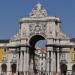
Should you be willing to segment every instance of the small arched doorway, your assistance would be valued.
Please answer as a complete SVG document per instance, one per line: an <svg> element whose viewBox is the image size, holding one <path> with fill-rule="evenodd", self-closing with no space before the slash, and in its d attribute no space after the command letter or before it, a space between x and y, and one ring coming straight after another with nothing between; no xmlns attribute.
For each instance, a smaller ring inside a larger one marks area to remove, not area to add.
<svg viewBox="0 0 75 75"><path fill-rule="evenodd" d="M6 73L7 71L7 65L6 64L2 64L1 67L2 73Z"/></svg>
<svg viewBox="0 0 75 75"><path fill-rule="evenodd" d="M17 68L16 64L12 64L11 67L11 69L12 73L16 73L16 66Z"/></svg>
<svg viewBox="0 0 75 75"><path fill-rule="evenodd" d="M75 75L75 63L72 67L72 74Z"/></svg>
<svg viewBox="0 0 75 75"><path fill-rule="evenodd" d="M63 64L60 66L61 70L61 75L68 75L66 74L67 72L67 65L65 64Z"/></svg>

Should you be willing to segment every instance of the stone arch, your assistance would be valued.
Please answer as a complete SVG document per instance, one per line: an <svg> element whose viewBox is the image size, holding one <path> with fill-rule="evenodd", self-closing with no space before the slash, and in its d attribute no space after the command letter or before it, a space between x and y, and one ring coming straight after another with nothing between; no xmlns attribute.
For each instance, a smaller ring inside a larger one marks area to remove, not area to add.
<svg viewBox="0 0 75 75"><path fill-rule="evenodd" d="M29 62L30 60L29 64L31 61L32 58L33 60L33 68L34 72L37 72L35 65L36 65L35 58L35 52L36 50L35 45L38 41L42 40L46 40L45 39L43 36L39 35L35 35L32 37L31 38L29 41L30 48L29 51L30 55L29 60L30 58Z"/></svg>
<svg viewBox="0 0 75 75"><path fill-rule="evenodd" d="M11 65L11 69L12 73L16 73L16 69L17 67L15 63L14 63Z"/></svg>
<svg viewBox="0 0 75 75"><path fill-rule="evenodd" d="M67 71L67 65L65 64L61 64L60 69L61 67L61 75L64 74L62 75L66 75Z"/></svg>
<svg viewBox="0 0 75 75"><path fill-rule="evenodd" d="M30 46L30 50L28 51L30 51L30 55L34 55L34 53L36 49L35 48L35 44L40 40L45 40L45 38L43 36L39 35L35 35L32 37L31 38L29 41Z"/></svg>
<svg viewBox="0 0 75 75"><path fill-rule="evenodd" d="M72 74L75 75L75 64L73 64L72 67Z"/></svg>
<svg viewBox="0 0 75 75"><path fill-rule="evenodd" d="M4 73L5 72L6 74L7 70L7 65L6 64L2 64L1 67L2 72Z"/></svg>
<svg viewBox="0 0 75 75"><path fill-rule="evenodd" d="M32 46L34 46L37 41L41 40L45 40L45 38L43 36L39 35L35 35L31 37L29 41L29 44Z"/></svg>

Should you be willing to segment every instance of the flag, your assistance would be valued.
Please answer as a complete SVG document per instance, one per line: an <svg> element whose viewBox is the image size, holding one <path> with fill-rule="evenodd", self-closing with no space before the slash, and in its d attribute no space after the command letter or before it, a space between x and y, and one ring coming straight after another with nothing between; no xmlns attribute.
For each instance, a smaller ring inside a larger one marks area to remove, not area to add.
<svg viewBox="0 0 75 75"><path fill-rule="evenodd" d="M0 48L0 63L2 61L3 57L3 50L4 49Z"/></svg>
<svg viewBox="0 0 75 75"><path fill-rule="evenodd" d="M70 48L70 55L71 63L74 59L74 48Z"/></svg>

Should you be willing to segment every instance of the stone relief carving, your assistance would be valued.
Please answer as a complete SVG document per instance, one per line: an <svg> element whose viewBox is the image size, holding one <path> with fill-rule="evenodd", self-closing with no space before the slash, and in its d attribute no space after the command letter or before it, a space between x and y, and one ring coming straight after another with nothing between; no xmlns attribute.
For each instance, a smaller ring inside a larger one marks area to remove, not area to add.
<svg viewBox="0 0 75 75"><path fill-rule="evenodd" d="M35 7L35 9L34 7L31 13L30 12L30 17L46 17L47 16L47 12L39 2Z"/></svg>
<svg viewBox="0 0 75 75"><path fill-rule="evenodd" d="M36 35L39 34L43 35L44 34L45 36L46 26L46 22L39 22L37 23L31 23L29 26L30 32L30 36L36 34Z"/></svg>

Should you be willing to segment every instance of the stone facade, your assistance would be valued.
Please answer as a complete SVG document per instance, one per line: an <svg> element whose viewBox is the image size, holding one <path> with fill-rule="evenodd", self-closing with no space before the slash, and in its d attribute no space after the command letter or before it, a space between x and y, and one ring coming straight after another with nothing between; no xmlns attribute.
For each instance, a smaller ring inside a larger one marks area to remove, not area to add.
<svg viewBox="0 0 75 75"><path fill-rule="evenodd" d="M3 41L5 42L1 42L4 40L0 40L0 44L0 48L3 52L0 52L0 57L1 55L0 62L0 74L5 74L9 75L11 74L15 74L19 75L20 74L29 75L33 75L34 73L41 74L41 73L49 75L70 75L75 73L75 69L74 52L75 43L71 41L70 42L70 38L66 36L67 35L63 33L60 28L61 24L60 18L56 16L48 16L48 14L47 12L41 4L39 3L33 8L31 13L30 13L28 17L24 17L20 19L19 24L20 22L19 30L16 35L15 35L11 38L10 38L9 42ZM35 44L40 40L45 40L46 42L45 48L40 48L40 49L35 47ZM4 51L5 54L3 54Z"/></svg>

